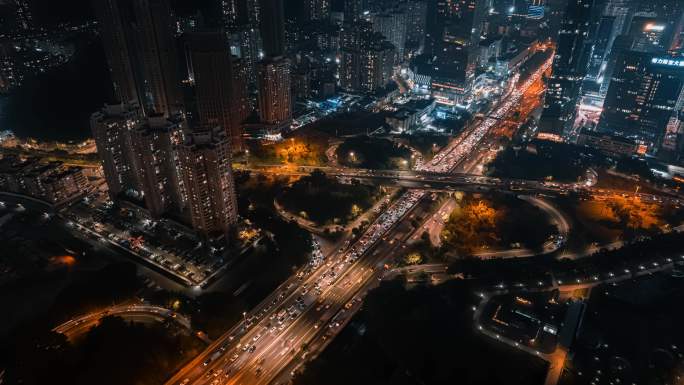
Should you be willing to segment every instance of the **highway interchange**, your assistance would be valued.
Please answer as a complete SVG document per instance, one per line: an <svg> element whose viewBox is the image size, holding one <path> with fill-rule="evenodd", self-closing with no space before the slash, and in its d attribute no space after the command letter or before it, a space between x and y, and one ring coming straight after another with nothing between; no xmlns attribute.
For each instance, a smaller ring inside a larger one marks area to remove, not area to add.
<svg viewBox="0 0 684 385"><path fill-rule="evenodd" d="M308 351L314 353L332 339L359 306L365 291L380 280L385 272L385 263L412 233L404 224L404 218L413 216L423 218L417 214L431 194L422 190L410 190L395 201L366 231L351 247L336 250L318 266L306 266L286 281L251 312L244 314L244 320L215 341L211 346L172 377L166 384L172 385L203 384L255 384L284 383L290 379L293 370L307 359ZM430 173L446 173L455 171L458 166L480 148L481 141L500 120L511 112L529 87L541 77L551 64L550 58L521 85L512 90L506 99L490 116L466 131L448 145L419 171Z"/></svg>

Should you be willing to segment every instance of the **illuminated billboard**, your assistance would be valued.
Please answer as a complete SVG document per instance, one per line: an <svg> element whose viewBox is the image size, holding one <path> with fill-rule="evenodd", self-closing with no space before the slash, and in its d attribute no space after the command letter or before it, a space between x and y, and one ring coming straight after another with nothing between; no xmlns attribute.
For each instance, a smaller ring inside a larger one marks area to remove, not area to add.
<svg viewBox="0 0 684 385"><path fill-rule="evenodd" d="M684 68L684 58L678 58L680 59L672 58L655 58L655 57L651 59L651 63L661 65L673 67L679 67Z"/></svg>

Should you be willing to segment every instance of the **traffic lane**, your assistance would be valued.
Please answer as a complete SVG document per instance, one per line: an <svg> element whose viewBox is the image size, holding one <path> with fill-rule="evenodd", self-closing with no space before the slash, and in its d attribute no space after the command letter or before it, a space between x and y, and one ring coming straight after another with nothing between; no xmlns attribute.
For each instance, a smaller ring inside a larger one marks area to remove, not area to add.
<svg viewBox="0 0 684 385"><path fill-rule="evenodd" d="M328 303L333 303L332 308L338 311L343 307L354 294L356 291L356 286L345 287L344 282L349 281L353 283L358 282L362 282L361 277L369 272L371 266L378 270L378 267L373 265L378 263L382 266L381 262L388 252L384 251L379 253L375 252L372 254L376 257L371 260L365 259L359 259L359 268L350 271L349 277L341 277L334 289L330 291L330 295L323 296L322 301ZM294 335L286 334L286 340L292 343L304 343L310 336L318 330L313 326L321 319L317 319L317 312L312 312L313 306L307 312L296 321L298 324L293 330L299 333ZM276 372L281 362L291 360L289 356L285 355L277 362L273 368L269 367L263 371L267 373L272 373ZM242 373L238 375L238 378L248 377L252 375L248 369L248 373ZM400 247L398 242L392 242L395 248ZM255 365L250 365L249 368L253 369ZM261 376L267 377L262 372ZM309 318L308 322L302 322L308 319ZM341 283L343 287L339 287ZM241 382L238 379L237 383Z"/></svg>
<svg viewBox="0 0 684 385"><path fill-rule="evenodd" d="M342 331L358 309L362 306L362 299L368 291L379 284L379 280L376 278L381 278L385 271L376 269L374 273L362 281L359 281L360 286L356 288L354 293L351 294L341 302L345 304L353 303L350 309L343 308L339 311L347 314L340 319L335 319L341 324L331 329L333 333L328 332L328 327L321 326L320 331L308 344L312 352L318 352L330 343L338 333ZM370 262L369 266L378 265L382 265L387 255L393 255L401 249L402 242L396 242L390 243L385 241L376 255L376 259ZM273 381L279 384L288 382L291 377L291 371L306 361L307 357L301 356L298 361L290 362ZM400 241L405 241L413 232L402 231L398 236ZM355 302L354 299L360 299Z"/></svg>
<svg viewBox="0 0 684 385"><path fill-rule="evenodd" d="M221 356L225 355L225 353L222 354L220 354L212 361L216 361L214 362L210 362L212 367L211 368L207 368L206 372L210 371L214 371L215 373L216 369L215 366L220 365L216 363ZM402 211L396 208L398 207L404 207L399 203L395 203L390 210L390 212L398 212L397 210ZM384 228L383 226L380 230L375 229L370 232L377 235L377 231L382 231L382 233L386 233L386 232L391 229L385 230L381 230ZM247 333L247 338L244 338L240 340L242 341L249 341L249 338L256 332L251 332L253 333ZM210 352L212 355L216 354L215 350L207 351L207 356ZM201 374L202 373L206 371L204 370L199 370L197 374ZM369 238L365 236L361 238L363 239L361 240ZM409 194L405 194L411 196L410 192ZM377 222L373 224L376 226ZM333 265L333 269L335 266L337 265ZM209 367L209 364L205 365ZM371 227L372 229L375 227ZM347 271L349 270L345 270L345 272ZM408 206L411 207L413 206Z"/></svg>
<svg viewBox="0 0 684 385"><path fill-rule="evenodd" d="M434 166L434 162L441 163L442 159L446 158L446 163L437 167L427 167L431 171L446 169L444 170L450 170L460 163L468 153L474 149L474 146L481 142L482 138L488 133L490 129L497 121L488 119L474 128L472 132L467 135L463 136L463 142L466 148L454 148L454 146L448 146L449 150L443 157L443 153L438 154L431 165ZM494 115L504 115L510 108L515 98L519 97L518 93L513 92L514 98L506 101L503 106L496 111ZM415 202L410 199L416 195L408 193L399 199L399 201L410 206L411 208L415 207ZM367 239L369 243L374 244L379 240L374 228ZM362 248L364 251L366 245L364 244ZM550 61L545 64L550 65ZM383 216L378 219L382 220ZM392 222L393 226L396 222ZM366 233L365 237L370 233ZM386 220L389 218L383 218Z"/></svg>

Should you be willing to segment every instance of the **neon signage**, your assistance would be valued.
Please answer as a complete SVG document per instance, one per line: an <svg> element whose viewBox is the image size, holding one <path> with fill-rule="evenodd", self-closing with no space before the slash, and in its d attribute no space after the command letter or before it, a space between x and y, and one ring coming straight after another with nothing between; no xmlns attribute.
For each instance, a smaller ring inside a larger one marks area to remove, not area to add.
<svg viewBox="0 0 684 385"><path fill-rule="evenodd" d="M669 66L676 67L680 67L684 68L684 59L661 58L652 58L651 63L654 64L664 65Z"/></svg>

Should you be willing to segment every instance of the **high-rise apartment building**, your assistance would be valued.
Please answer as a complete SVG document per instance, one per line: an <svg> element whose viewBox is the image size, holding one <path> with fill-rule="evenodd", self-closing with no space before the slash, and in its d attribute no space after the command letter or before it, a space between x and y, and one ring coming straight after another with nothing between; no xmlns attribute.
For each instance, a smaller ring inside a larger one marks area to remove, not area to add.
<svg viewBox="0 0 684 385"><path fill-rule="evenodd" d="M406 44L407 24L407 8L402 5L373 15L372 20L374 31L380 33L388 41L393 44L400 59L404 57L404 49Z"/></svg>
<svg viewBox="0 0 684 385"><path fill-rule="evenodd" d="M170 8L166 0L94 0L95 12L101 27L102 39L113 82L116 102L129 102L136 101L146 114L163 114L169 117L182 110L176 47L173 32L173 22Z"/></svg>
<svg viewBox="0 0 684 385"><path fill-rule="evenodd" d="M257 66L262 54L261 43L260 30L248 24L235 27L230 33L230 38L231 52L240 58L244 63L245 68L247 72L246 82L251 89L256 89L257 85Z"/></svg>
<svg viewBox="0 0 684 385"><path fill-rule="evenodd" d="M160 115L145 118L137 104L125 104L107 105L100 111L91 116L91 127L103 168L111 199L118 199L123 195L127 195L144 203L145 207L153 217L159 217L168 212L180 212L184 205L184 195L182 182L178 175L178 157L176 153L177 148L182 142L185 122L179 114L168 118Z"/></svg>
<svg viewBox="0 0 684 385"><path fill-rule="evenodd" d="M179 148L180 172L187 196L187 203L193 228L205 237L226 236L237 222L238 217L236 193L231 165L231 155L230 140L219 126L213 129L190 132L186 134L185 141Z"/></svg>
<svg viewBox="0 0 684 385"><path fill-rule="evenodd" d="M279 126L287 124L292 120L292 109L293 103L291 93L291 64L288 58L281 57L268 57L259 63L259 73L258 77L259 87L259 114L261 122L266 124Z"/></svg>
<svg viewBox="0 0 684 385"><path fill-rule="evenodd" d="M356 92L373 93L385 87L390 81L396 58L396 51L394 46L384 38L382 34L373 31L373 25L363 20L355 23L345 24L341 32L340 42L341 48L341 60L339 74L340 86L344 89Z"/></svg>
<svg viewBox="0 0 684 385"><path fill-rule="evenodd" d="M132 155L134 159L135 171L139 185L138 189L142 193L145 206L153 217L160 217L164 214L170 212L181 213L185 204L185 193L182 181L179 174L179 161L176 149L183 143L183 132L186 128L185 122L180 115L169 118L160 115L150 117L130 131Z"/></svg>
<svg viewBox="0 0 684 385"><path fill-rule="evenodd" d="M386 40L380 39L374 39L362 45L360 52L360 67L361 71L360 78L360 90L369 93L374 93L383 89L391 82L396 55L396 51L393 45Z"/></svg>
<svg viewBox="0 0 684 385"><path fill-rule="evenodd" d="M219 31L189 33L185 38L188 65L187 66L194 83L194 89L196 116L193 127L212 128L218 126L224 129L227 135L231 140L233 150L238 151L242 148L242 121L244 117L244 91L239 89L246 84L237 81L233 73L234 67L228 42L224 33Z"/></svg>
<svg viewBox="0 0 684 385"><path fill-rule="evenodd" d="M410 53L417 54L422 53L424 49L425 43L427 12L427 1L419 0L409 0L406 4L406 13L407 19L406 30L405 47Z"/></svg>
<svg viewBox="0 0 684 385"><path fill-rule="evenodd" d="M90 125L104 173L110 197L113 200L117 199L123 194L130 193L139 194L139 180L136 171L138 166L132 152L131 131L139 127L144 118L141 110L136 103L129 104L123 103L114 105L106 105L102 110L95 113L91 116Z"/></svg>

